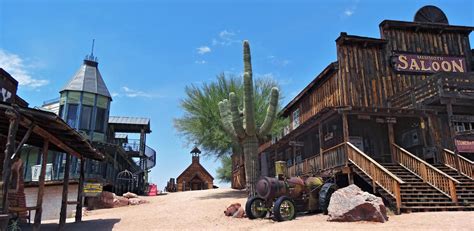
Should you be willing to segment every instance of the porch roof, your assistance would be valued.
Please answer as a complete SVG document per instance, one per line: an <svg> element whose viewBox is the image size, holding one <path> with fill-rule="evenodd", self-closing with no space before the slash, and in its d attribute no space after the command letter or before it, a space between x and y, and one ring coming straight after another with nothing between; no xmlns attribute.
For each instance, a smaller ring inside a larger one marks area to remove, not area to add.
<svg viewBox="0 0 474 231"><path fill-rule="evenodd" d="M68 153L75 156L88 158L96 160L100 160L104 159L104 155L95 149L86 138L82 136L79 132L69 126L60 118L56 114L46 111L36 109L17 106L4 103L0 103L0 128L2 136L7 136L10 122L6 114L7 111L16 112L19 117L19 124L16 139L18 140L25 136L29 128L33 126L31 134L25 144L41 147L46 139L50 141L49 148L51 150Z"/></svg>

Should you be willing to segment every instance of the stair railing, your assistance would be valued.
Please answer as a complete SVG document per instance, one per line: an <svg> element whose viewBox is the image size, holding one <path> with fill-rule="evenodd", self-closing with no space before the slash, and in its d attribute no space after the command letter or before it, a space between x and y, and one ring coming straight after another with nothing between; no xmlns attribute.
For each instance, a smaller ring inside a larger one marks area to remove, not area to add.
<svg viewBox="0 0 474 231"><path fill-rule="evenodd" d="M321 169L325 170L337 167L346 165L347 156L346 155L346 146L344 142L322 151L322 158Z"/></svg>
<svg viewBox="0 0 474 231"><path fill-rule="evenodd" d="M459 172L464 175L470 178L470 179L474 179L474 161L472 161L460 155L459 156ZM443 153L442 153L445 166L446 165L447 165L452 168L456 169L456 157L454 152L450 150L446 149L443 149Z"/></svg>
<svg viewBox="0 0 474 231"><path fill-rule="evenodd" d="M390 195L395 198L396 202L397 212L400 213L401 203L402 203L401 198L400 185L406 183L396 176L384 167L367 155L360 150L355 146L349 142L347 142L348 161L354 165L363 172L371 179L373 183L378 185L386 191ZM375 185L372 186L375 187Z"/></svg>
<svg viewBox="0 0 474 231"><path fill-rule="evenodd" d="M453 202L457 202L458 200L456 192L456 184L460 184L457 180L445 173L429 164L423 160L404 149L397 145L392 142L392 147L394 155L395 160L404 167L411 171L413 173L418 176L425 182L429 184L450 198Z"/></svg>

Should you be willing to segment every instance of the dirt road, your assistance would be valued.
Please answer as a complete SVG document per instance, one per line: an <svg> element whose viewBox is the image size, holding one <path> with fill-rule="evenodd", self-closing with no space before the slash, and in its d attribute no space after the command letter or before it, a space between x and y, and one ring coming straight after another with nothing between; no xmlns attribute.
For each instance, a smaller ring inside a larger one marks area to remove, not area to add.
<svg viewBox="0 0 474 231"><path fill-rule="evenodd" d="M326 222L327 216L323 215L299 216L294 221L280 222L275 222L269 219L254 220L244 219L237 219L224 216L223 210L232 202L239 202L244 205L246 200L245 192L228 189L216 189L212 190L172 193L164 196L144 197L151 203L136 206L90 211L82 223L70 223L66 224L66 230L118 230L122 231L145 230L326 230L401 230L405 231L412 230L474 230L474 212L449 212L417 213L397 215L391 215L388 222L384 223L359 222L355 223L346 223ZM58 221L53 221L57 224L42 224L42 230L56 230Z"/></svg>

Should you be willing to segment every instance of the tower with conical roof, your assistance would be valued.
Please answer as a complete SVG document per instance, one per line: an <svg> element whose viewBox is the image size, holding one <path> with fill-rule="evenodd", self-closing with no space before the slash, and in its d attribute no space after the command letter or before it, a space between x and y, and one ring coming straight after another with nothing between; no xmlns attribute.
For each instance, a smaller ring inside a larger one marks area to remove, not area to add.
<svg viewBox="0 0 474 231"><path fill-rule="evenodd" d="M59 109L60 117L72 127L82 132L89 140L96 141L105 141L108 121L110 109L110 105L112 98L100 73L98 67L98 60L93 54L93 49L91 54L86 56L81 66L71 79L60 92L60 107Z"/></svg>

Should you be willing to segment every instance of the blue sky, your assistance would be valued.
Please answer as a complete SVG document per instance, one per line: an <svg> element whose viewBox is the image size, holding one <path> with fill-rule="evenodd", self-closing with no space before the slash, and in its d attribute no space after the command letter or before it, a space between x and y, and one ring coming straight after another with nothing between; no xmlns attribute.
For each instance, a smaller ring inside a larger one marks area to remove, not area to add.
<svg viewBox="0 0 474 231"><path fill-rule="evenodd" d="M147 137L148 145L158 151L157 165L152 171L150 179L162 188L170 177L176 177L192 162L189 153L191 147L175 131L172 120L184 114L179 105L186 85L212 81L221 72L240 73L242 69L241 40L246 39L250 40L255 75L272 77L280 82L286 103L302 89L329 63L336 60L335 40L341 32L362 36L379 37L378 24L385 19L412 21L415 13L421 6L431 4L440 7L448 17L450 24L474 26L474 3L470 1L303 1L161 1L12 1L0 0L0 65L20 80L19 95L28 101L31 106L40 106L43 101L60 96L58 92L80 66L85 55L90 53L91 39L96 39L95 54L99 59L99 68L113 97L111 115L125 115L151 118L152 134ZM201 160L212 175L221 163L212 158ZM228 185L215 182L223 187Z"/></svg>

